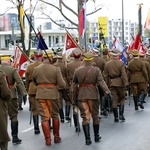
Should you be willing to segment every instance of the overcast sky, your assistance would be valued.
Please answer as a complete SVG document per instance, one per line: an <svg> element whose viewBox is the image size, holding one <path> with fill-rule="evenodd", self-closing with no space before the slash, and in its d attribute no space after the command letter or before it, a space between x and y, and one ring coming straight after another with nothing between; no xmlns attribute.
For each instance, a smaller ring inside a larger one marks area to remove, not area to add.
<svg viewBox="0 0 150 150"><path fill-rule="evenodd" d="M103 6L101 10L94 15L93 15L90 17L88 17L88 20L97 20L98 16L108 16L109 19L116 19L120 18L121 20L122 14L122 0L96 0L96 1L95 5L91 2L90 1L87 5L87 12L91 12L92 11L94 6L96 6L103 4ZM138 3L143 3L142 8L142 21L144 24L147 14L149 7L150 9L150 4L149 0L123 0L124 2L124 18L127 19L129 19L138 22ZM0 13L3 13L4 11L11 3L6 1L7 0L0 0ZM76 8L76 0L65 0L63 1L68 2L67 5L74 9ZM55 16L56 12L55 14L51 12L51 14L53 14L56 19L61 17L59 16L61 15ZM27 3L30 3L30 1L28 0L24 1ZM33 4L34 3L38 0L32 0ZM56 2L56 0L52 0L50 1ZM71 15L70 16L72 15L68 13L67 15ZM30 5L28 4L27 4L28 6Z"/></svg>

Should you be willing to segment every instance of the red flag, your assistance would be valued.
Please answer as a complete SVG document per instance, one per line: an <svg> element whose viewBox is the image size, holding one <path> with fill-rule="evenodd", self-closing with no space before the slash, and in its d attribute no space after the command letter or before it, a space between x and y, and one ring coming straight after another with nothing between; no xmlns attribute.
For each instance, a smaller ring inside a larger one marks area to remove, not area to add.
<svg viewBox="0 0 150 150"><path fill-rule="evenodd" d="M23 51L17 46L15 50L14 61L14 65L13 66L18 69L19 75L22 77L24 74L26 70L28 65L30 62L29 60Z"/></svg>
<svg viewBox="0 0 150 150"><path fill-rule="evenodd" d="M139 44L141 41L141 39L139 33L138 33L135 38L132 49L138 49Z"/></svg>
<svg viewBox="0 0 150 150"><path fill-rule="evenodd" d="M80 12L79 20L79 24L80 30L79 29L80 33L80 37L81 35L83 38L84 35L86 23L86 13L85 12L86 2L84 2L83 6Z"/></svg>
<svg viewBox="0 0 150 150"><path fill-rule="evenodd" d="M143 46L141 42L140 42L138 46L138 50L140 54L145 54L145 50L146 51Z"/></svg>
<svg viewBox="0 0 150 150"><path fill-rule="evenodd" d="M66 58L68 58L68 57L72 52L76 47L77 49L77 44L73 39L69 33L66 33L65 42L64 51L63 49L63 54L66 54Z"/></svg>
<svg viewBox="0 0 150 150"><path fill-rule="evenodd" d="M150 30L150 8L149 8L147 16L144 27L145 29Z"/></svg>

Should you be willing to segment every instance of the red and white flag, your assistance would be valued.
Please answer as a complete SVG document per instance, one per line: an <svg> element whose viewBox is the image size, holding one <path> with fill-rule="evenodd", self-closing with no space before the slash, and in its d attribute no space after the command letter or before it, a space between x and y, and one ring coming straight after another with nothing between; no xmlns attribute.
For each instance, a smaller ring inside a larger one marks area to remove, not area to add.
<svg viewBox="0 0 150 150"><path fill-rule="evenodd" d="M80 26L79 30L80 28L79 32L81 37L82 37L83 39L86 28L86 1L84 0L83 3L82 9L81 9L79 17L79 28Z"/></svg>
<svg viewBox="0 0 150 150"><path fill-rule="evenodd" d="M118 41L116 37L113 38L115 38L113 42L113 46L112 49L115 48L117 48L121 53L123 51L123 47L121 43L120 44L119 39Z"/></svg>
<svg viewBox="0 0 150 150"><path fill-rule="evenodd" d="M144 28L148 30L150 30L150 7L148 11L148 12L145 23Z"/></svg>
<svg viewBox="0 0 150 150"><path fill-rule="evenodd" d="M16 46L14 58L14 65L13 66L18 69L18 71L21 78L24 74L26 70L28 65L29 65L30 62L28 58L24 52L17 46Z"/></svg>
<svg viewBox="0 0 150 150"><path fill-rule="evenodd" d="M135 38L134 41L132 48L133 49L138 49L138 47L141 42L141 38L139 34L140 33L138 33Z"/></svg>
<svg viewBox="0 0 150 150"><path fill-rule="evenodd" d="M65 43L63 53L64 54L66 55L66 60L70 54L71 54L74 49L78 47L77 44L73 39L69 33L67 31L65 39Z"/></svg>

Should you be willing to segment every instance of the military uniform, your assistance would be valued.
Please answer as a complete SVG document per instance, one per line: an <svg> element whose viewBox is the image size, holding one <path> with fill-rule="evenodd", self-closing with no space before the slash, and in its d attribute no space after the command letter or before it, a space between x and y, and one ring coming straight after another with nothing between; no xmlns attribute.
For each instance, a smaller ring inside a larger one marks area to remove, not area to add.
<svg viewBox="0 0 150 150"><path fill-rule="evenodd" d="M145 98L147 95L148 89L148 85L150 82L150 66L149 62L144 59L145 53L144 54L142 53L138 54L141 56L139 56L141 60L143 60L145 66L148 76L148 81L146 85L146 92L144 93L143 102L144 103L146 103Z"/></svg>
<svg viewBox="0 0 150 150"><path fill-rule="evenodd" d="M59 67L54 66L52 63L52 55L53 51L51 50L47 50L47 52L49 59L48 59L46 54L43 55L44 59L44 63L34 68L32 77L35 84L36 85L37 85L36 97L37 101L37 107L38 113L41 117L41 123L42 127L46 142L46 145L51 145L50 127L49 122L50 117L52 117L53 129L54 141L55 143L59 143L61 141L59 133L59 126L60 126L58 113L59 111L59 104L58 100L59 98L59 94L58 87L61 88L65 88L66 83L64 81Z"/></svg>
<svg viewBox="0 0 150 150"><path fill-rule="evenodd" d="M105 48L103 50L103 57L102 55L103 59L105 59L106 62L110 60L109 56L108 55L108 50L109 49Z"/></svg>
<svg viewBox="0 0 150 150"><path fill-rule="evenodd" d="M65 80L66 84L65 88L64 89L60 89L59 92L60 96L59 101L60 107L59 112L62 124L64 122L64 118L63 105L63 100L65 100L65 119L68 121L72 120L70 119L70 115L71 101L69 91L69 86L67 74L67 68L63 59L62 58L62 53L59 53L57 57L57 59L56 63L54 63L55 66L60 67L61 72L64 80Z"/></svg>
<svg viewBox="0 0 150 150"><path fill-rule="evenodd" d="M94 67L92 66L93 54L89 52L86 53L82 55L84 55L84 65L76 69L74 74L73 81L73 99L75 102L77 98L78 105L82 119L82 124L85 136L86 144L86 145L90 145L91 144L90 131L90 125L89 127L90 120L90 116L92 116L93 121L93 125L95 140L95 142L99 142L99 141L101 138L99 134L99 99L98 101L99 95L97 85L101 86L101 87L106 94L110 94L110 92L101 74L101 72L99 68L98 67Z"/></svg>
<svg viewBox="0 0 150 150"><path fill-rule="evenodd" d="M10 141L10 139L7 131L8 121L8 114L7 103L11 98L11 92L8 87L6 80L6 78L5 74L1 71L0 72L0 149L3 150L7 150L8 148L8 141Z"/></svg>
<svg viewBox="0 0 150 150"><path fill-rule="evenodd" d="M138 51L136 50L132 50L132 55L135 57L129 62L128 67L128 76L129 82L131 86L131 93L132 91L135 106L135 110L138 110L138 106L140 106L141 109L144 109L143 102L144 94L146 91L146 84L148 81L148 77L146 69L144 62L140 59L139 59L138 55Z"/></svg>
<svg viewBox="0 0 150 150"><path fill-rule="evenodd" d="M81 54L81 50L80 50L77 48L72 51L72 55L74 58L72 61L67 64L68 75L68 79L70 82L70 91L71 99L72 101L72 97L73 87L72 82L74 74L75 69L81 66L82 66L83 62L80 60ZM76 132L79 132L80 130L80 126L79 122L78 113L77 108L78 110L77 106L73 105L73 116L74 124Z"/></svg>
<svg viewBox="0 0 150 150"><path fill-rule="evenodd" d="M10 63L10 56L4 56L6 55L2 56L1 57L1 61L0 70L1 70L6 74L8 82L8 85L11 91L11 99L8 103L8 112L11 122L11 129L12 133L11 133L13 138L12 141L14 144L18 144L21 143L22 139L21 141L18 137L18 116L17 118L18 114L18 102L16 89L16 85L17 85L22 95L22 96L26 96L27 94L25 87L18 73L17 69L14 68L9 65L8 63Z"/></svg>
<svg viewBox="0 0 150 150"><path fill-rule="evenodd" d="M121 121L125 121L124 115L124 109L125 93L126 95L125 89L128 84L128 80L127 75L125 69L124 63L117 58L119 54L119 50L114 48L110 54L111 56L111 60L106 63L104 71L104 77L107 84L111 92L113 99L112 105L114 116L114 121L117 122L119 121L120 118ZM119 107L119 119L118 118L118 111L117 107L119 101L120 106Z"/></svg>
<svg viewBox="0 0 150 150"><path fill-rule="evenodd" d="M146 56L145 61L147 61L150 65L150 49L146 52ZM148 95L150 98L150 81L148 84Z"/></svg>
<svg viewBox="0 0 150 150"><path fill-rule="evenodd" d="M33 82L32 79L33 69L41 64L42 64L42 56L43 56L41 52L38 51L34 53L34 58L36 59L35 62L34 62L29 65L28 66L25 73L26 83L26 87L28 92L29 98L29 102L31 105L32 110L31 108L31 110L33 115L34 131L35 134L39 134L40 133L39 126L39 120L36 104L36 87Z"/></svg>

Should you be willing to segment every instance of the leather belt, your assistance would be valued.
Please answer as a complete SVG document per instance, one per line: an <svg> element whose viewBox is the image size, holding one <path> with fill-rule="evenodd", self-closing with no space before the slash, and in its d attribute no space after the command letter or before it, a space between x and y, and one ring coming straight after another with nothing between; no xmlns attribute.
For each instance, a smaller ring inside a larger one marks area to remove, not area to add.
<svg viewBox="0 0 150 150"><path fill-rule="evenodd" d="M96 86L96 84L79 84L79 87L92 87Z"/></svg>
<svg viewBox="0 0 150 150"><path fill-rule="evenodd" d="M141 74L143 72L132 72L132 74Z"/></svg>
<svg viewBox="0 0 150 150"><path fill-rule="evenodd" d="M118 76L110 77L110 79L120 78L121 76L119 74Z"/></svg>
<svg viewBox="0 0 150 150"><path fill-rule="evenodd" d="M50 83L41 83L37 85L40 86L49 86L53 87L54 86L58 86L56 84Z"/></svg>
<svg viewBox="0 0 150 150"><path fill-rule="evenodd" d="M16 85L14 84L8 84L9 87L14 87Z"/></svg>

